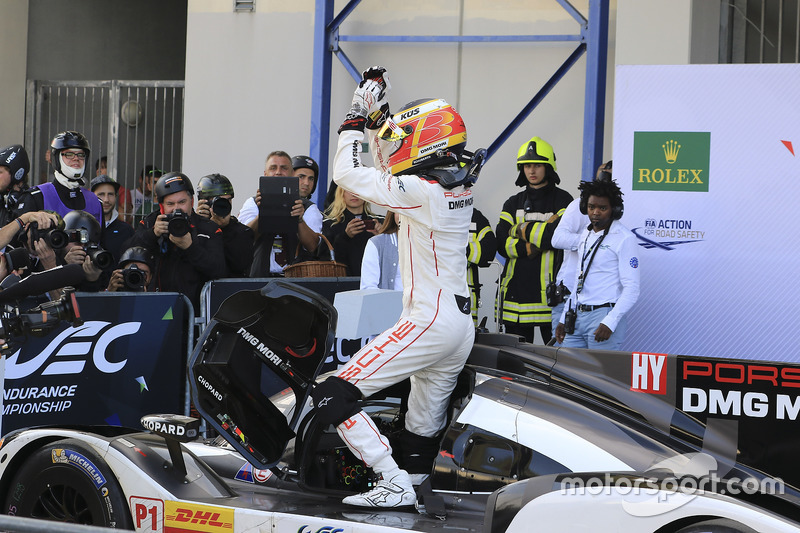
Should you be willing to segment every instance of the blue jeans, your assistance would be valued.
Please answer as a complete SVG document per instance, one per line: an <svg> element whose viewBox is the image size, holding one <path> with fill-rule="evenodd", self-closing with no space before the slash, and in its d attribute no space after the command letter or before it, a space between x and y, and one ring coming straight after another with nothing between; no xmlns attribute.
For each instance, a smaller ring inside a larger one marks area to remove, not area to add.
<svg viewBox="0 0 800 533"><path fill-rule="evenodd" d="M565 305L563 301L551 309L551 319L553 336L555 337L555 332ZM556 340L552 346L562 346Z"/></svg>
<svg viewBox="0 0 800 533"><path fill-rule="evenodd" d="M610 337L606 341L600 342L595 341L594 332L606 316L612 309L605 307L586 312L578 310L574 334L570 335L566 335L562 346L567 347L597 349L602 350L619 350L624 339L627 326L626 317L621 319Z"/></svg>

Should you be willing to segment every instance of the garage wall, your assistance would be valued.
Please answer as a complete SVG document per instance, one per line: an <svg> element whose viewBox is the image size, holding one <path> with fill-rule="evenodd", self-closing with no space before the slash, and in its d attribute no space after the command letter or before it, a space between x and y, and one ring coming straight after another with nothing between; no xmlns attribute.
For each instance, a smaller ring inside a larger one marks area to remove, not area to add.
<svg viewBox="0 0 800 533"><path fill-rule="evenodd" d="M192 179L217 170L231 178L238 193L233 205L236 211L247 196L254 193L266 154L278 148L293 154L308 153L309 143L313 47L314 1L304 0L290 3L258 1L256 13L233 13L229 0L207 0L189 3L187 40L184 169ZM466 120L470 148L486 147L491 143L575 48L575 43L457 44L341 43L342 48L359 69L379 63L389 68L393 89L391 97L394 107L421 97L442 97L454 104ZM462 2L412 0L391 5L377 0L364 0L341 28L341 34L421 35L476 34L578 34L579 26L554 0L466 0ZM515 163L517 148L535 134L553 143L558 159L558 169L566 189L574 192L580 179L582 139L585 60L581 60L489 162L476 188L476 205L495 224L504 200L519 190L513 184L516 174ZM354 83L338 61L334 59L331 122L333 152L336 129L350 105ZM610 154L611 129L606 130L606 154ZM587 14L589 2L575 2L577 8ZM614 49L613 1L610 46ZM611 93L609 89L607 117L611 116ZM337 13L346 3L336 2Z"/></svg>

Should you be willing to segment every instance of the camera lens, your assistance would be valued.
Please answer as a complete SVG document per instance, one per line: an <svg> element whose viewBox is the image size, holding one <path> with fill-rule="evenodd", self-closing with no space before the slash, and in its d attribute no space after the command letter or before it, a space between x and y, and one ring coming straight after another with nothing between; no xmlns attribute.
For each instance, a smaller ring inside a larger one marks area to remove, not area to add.
<svg viewBox="0 0 800 533"><path fill-rule="evenodd" d="M177 237L181 237L187 234L190 228L188 220L184 218L180 218L176 217L169 220L168 225L168 233Z"/></svg>
<svg viewBox="0 0 800 533"><path fill-rule="evenodd" d="M181 237L187 234L190 230L189 216L178 209L167 215L168 229L168 233L177 237Z"/></svg>
<svg viewBox="0 0 800 533"><path fill-rule="evenodd" d="M58 229L52 229L47 231L44 235L46 242L54 249L61 249L65 247L69 241L69 237L65 231Z"/></svg>
<svg viewBox="0 0 800 533"><path fill-rule="evenodd" d="M134 265L131 266L126 268L122 271L123 277L123 282L126 288L135 291L140 291L144 288L145 282L145 272Z"/></svg>
<svg viewBox="0 0 800 533"><path fill-rule="evenodd" d="M222 217L228 216L231 213L232 207L231 201L225 198L218 197L211 200L211 209L217 216Z"/></svg>
<svg viewBox="0 0 800 533"><path fill-rule="evenodd" d="M114 260L111 253L102 249L95 245L88 250L87 249L87 254L91 259L94 265L101 270L107 270L113 266Z"/></svg>

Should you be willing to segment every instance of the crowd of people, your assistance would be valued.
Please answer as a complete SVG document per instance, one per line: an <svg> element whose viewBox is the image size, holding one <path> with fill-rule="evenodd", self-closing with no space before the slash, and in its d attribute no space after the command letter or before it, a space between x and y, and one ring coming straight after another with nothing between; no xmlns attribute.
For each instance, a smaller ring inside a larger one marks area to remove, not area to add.
<svg viewBox="0 0 800 533"><path fill-rule="evenodd" d="M403 310L396 326L377 336L335 374L314 388L312 396L319 420L332 424L349 448L381 477L372 490L345 498L344 503L369 507L404 506L416 501L414 489L430 471L445 421L447 400L472 347L481 297L479 267L487 266L498 253L505 259L496 311L505 330L532 342L537 327L543 340L571 347L618 349L625 335L626 316L639 294L639 264L634 236L619 221L623 212L622 192L611 177L611 161L602 166L593 180L581 182L579 199L560 188L554 148L537 135L521 146L517 155L515 184L523 189L505 202L495 231L485 216L473 206L473 190L485 158L486 150L466 151L466 125L456 110L443 99L416 99L390 114L386 95L391 87L384 69L377 67L365 71L342 126L324 211L310 200L319 179L319 165L311 158L274 150L266 156L263 179L236 216L232 215L233 184L223 174L211 173L194 183L181 171L164 172L150 165L142 168L136 188L127 191L110 175L103 157L97 160L94 179L88 180L86 168L91 152L87 138L70 130L54 136L49 153L53 180L27 189L28 156L19 144L0 150L0 191L6 200L0 208L0 246L26 248L31 262L22 269L15 260L13 272L44 270L63 264L81 264L86 275L80 291L167 291L184 293L199 311L200 290L207 281L221 278L282 276L287 266L303 261L332 259L345 265L349 276L361 276L361 287L404 291ZM360 410L358 400L409 377L411 384L404 429L397 455L370 417ZM279 216L269 210L271 194L260 189L279 179L289 179L298 191ZM356 152L367 137L377 167L363 166ZM12 267L4 254L0 259L0 275L5 276ZM387 209L385 217L376 215L373 204Z"/></svg>
<svg viewBox="0 0 800 533"><path fill-rule="evenodd" d="M0 151L0 228L14 222L18 231L4 246L28 249L31 263L16 274L43 270L61 264L83 263L87 278L80 291L174 291L186 294L198 310L202 284L217 278L267 277L282 276L287 265L310 260L333 260L346 266L346 276L361 276L361 288L403 290L397 251L401 212L388 211L384 216L376 214L370 201L332 182L322 211L311 200L319 178L319 165L310 157L273 150L265 160L264 177L297 177L298 196L287 217L294 219L294 225L276 224L276 218L263 216L260 189L247 198L237 217L232 215L233 186L226 176L215 172L198 179L196 190L189 177L179 172L165 172L152 165L143 166L135 187L127 190L108 173L106 156L96 159L94 177L88 178L87 167L91 152L88 139L79 132L65 131L53 137L47 159L52 168L51 181L31 187L26 183L30 164L25 148L15 144ZM612 217L608 224L612 235L622 233L626 257L617 257L617 265L627 263L629 270L606 275L603 286L616 287L601 298L596 289L580 296L573 286L591 265L595 267L589 288L600 278L608 243L600 240L595 250L583 234L590 221L588 196L600 191L621 214L621 193L611 177L611 161L601 166L593 181L584 182L578 199L561 188L553 146L539 137L533 137L518 149L516 185L523 189L505 202L495 229L481 212L474 207L465 249L471 313L475 326L482 301L479 268L487 266L499 255L505 258L495 310L504 330L533 342L537 327L544 343L561 342L557 324L583 316L589 310L601 319L593 321L592 336L582 333L586 347L612 339L602 346L618 347L624 338L625 314L638 296L638 275L635 243L625 228ZM124 269L142 268L146 276L132 276L136 283L125 283ZM53 244L48 238L50 229L64 230L67 240ZM47 213L50 218L35 218L32 232L27 213ZM0 258L0 274L8 274L4 258ZM102 253L99 266L97 249L109 252L110 260ZM84 213L79 217L66 217L75 210ZM587 184L609 183L601 187Z"/></svg>

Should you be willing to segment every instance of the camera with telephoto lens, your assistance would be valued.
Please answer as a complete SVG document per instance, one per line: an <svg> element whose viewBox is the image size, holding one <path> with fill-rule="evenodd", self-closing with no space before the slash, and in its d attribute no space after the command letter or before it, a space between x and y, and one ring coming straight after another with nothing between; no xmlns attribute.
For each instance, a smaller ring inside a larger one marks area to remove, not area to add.
<svg viewBox="0 0 800 533"><path fill-rule="evenodd" d="M565 314L565 320L564 325L565 333L570 335L574 334L577 315L576 311L570 307Z"/></svg>
<svg viewBox="0 0 800 533"><path fill-rule="evenodd" d="M43 336L49 333L63 321L70 321L76 327L82 323L78 306L74 294L74 289L70 288L65 289L60 299L46 302L23 312L6 313L0 320L0 337L6 340L6 347L17 346L11 339L24 337L28 335Z"/></svg>
<svg viewBox="0 0 800 533"><path fill-rule="evenodd" d="M227 216L231 213L232 209L232 205L229 199L217 196L218 197L213 197L208 200L209 205L213 213L219 217L223 218Z"/></svg>
<svg viewBox="0 0 800 533"><path fill-rule="evenodd" d="M51 228L44 230L39 229L37 221L31 221L29 224L29 230L32 242L42 239L54 250L61 249L65 247L69 241L69 237L65 231L57 228Z"/></svg>
<svg viewBox="0 0 800 533"><path fill-rule="evenodd" d="M114 259L112 255L109 251L105 250L97 244L93 243L87 243L83 245L83 249L90 258L93 264L98 268L102 270L108 270L114 265Z"/></svg>
<svg viewBox="0 0 800 533"><path fill-rule="evenodd" d="M140 268L135 264L131 264L123 269L122 272L124 286L131 291L136 292L140 292L144 290L147 272Z"/></svg>
<svg viewBox="0 0 800 533"><path fill-rule="evenodd" d="M570 293L561 280L558 284L551 280L546 287L546 299L548 307L554 307L564 302L566 298Z"/></svg>
<svg viewBox="0 0 800 533"><path fill-rule="evenodd" d="M168 234L178 237L182 237L190 231L189 215L178 209L166 215L166 220L168 224Z"/></svg>

